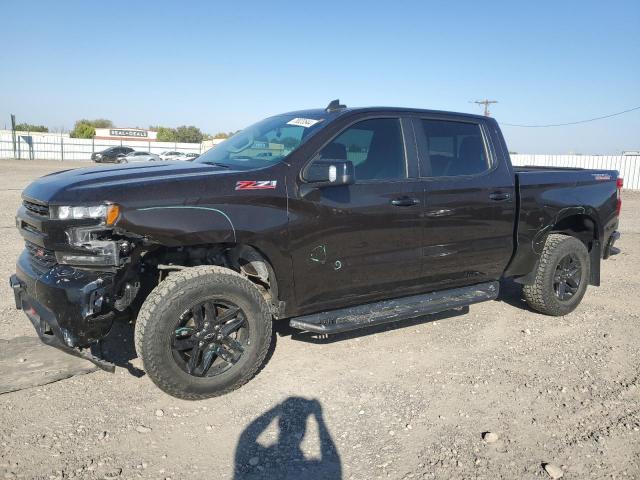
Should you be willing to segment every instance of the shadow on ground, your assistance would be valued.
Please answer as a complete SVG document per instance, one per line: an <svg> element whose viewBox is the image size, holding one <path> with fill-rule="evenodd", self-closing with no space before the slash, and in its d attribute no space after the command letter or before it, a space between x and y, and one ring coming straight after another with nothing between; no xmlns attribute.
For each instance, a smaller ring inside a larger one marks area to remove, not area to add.
<svg viewBox="0 0 640 480"><path fill-rule="evenodd" d="M315 399L311 400L299 397L288 398L250 423L241 434L236 450L235 459L234 480L257 479L333 479L338 480L342 478L342 469L340 457L324 420L321 404ZM319 457L312 457L304 451L303 442L312 449L319 449ZM277 425L277 434L274 442L269 438L268 431L274 421ZM315 422L316 428L308 428L310 421ZM315 436L316 430L318 438L305 438ZM260 436L268 437L261 441Z"/></svg>
<svg viewBox="0 0 640 480"><path fill-rule="evenodd" d="M517 308L529 311L533 311L528 305L523 296L522 289L522 285L515 282L509 279L502 279L500 282L500 292L497 300Z"/></svg>
<svg viewBox="0 0 640 480"><path fill-rule="evenodd" d="M127 369L130 374L136 377L142 377L146 373L132 363L137 357L134 341L134 326L129 322L123 319L119 319L113 322L112 328L107 337L100 341L96 346L92 347L93 354L119 367Z"/></svg>

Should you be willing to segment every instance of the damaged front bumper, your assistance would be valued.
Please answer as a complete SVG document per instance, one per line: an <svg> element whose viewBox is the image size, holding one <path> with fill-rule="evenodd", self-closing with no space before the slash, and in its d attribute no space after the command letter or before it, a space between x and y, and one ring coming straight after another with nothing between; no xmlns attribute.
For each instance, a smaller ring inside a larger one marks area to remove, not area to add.
<svg viewBox="0 0 640 480"><path fill-rule="evenodd" d="M71 354L91 361L102 369L113 372L115 368L113 364L93 356L85 349L108 334L115 318L115 313L111 307L114 274L84 270L65 265L56 265L44 272L33 266L28 250L21 254L16 267L16 273L10 277L10 284L15 294L16 308L23 310L34 326L41 340L45 343Z"/></svg>

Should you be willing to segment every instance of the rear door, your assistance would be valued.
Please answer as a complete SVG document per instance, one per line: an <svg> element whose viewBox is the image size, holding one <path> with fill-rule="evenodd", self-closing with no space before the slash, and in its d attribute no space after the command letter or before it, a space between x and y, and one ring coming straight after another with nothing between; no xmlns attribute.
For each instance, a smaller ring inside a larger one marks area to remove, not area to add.
<svg viewBox="0 0 640 480"><path fill-rule="evenodd" d="M351 185L324 187L310 190L300 189L300 194L290 199L290 216L291 248L294 270L297 302L303 312L342 306L410 294L421 274L422 212L424 197L423 182L418 178L414 138L410 121L403 122L399 115L361 119L351 123L326 142L314 158L319 159L350 160L355 166L355 183Z"/></svg>
<svg viewBox="0 0 640 480"><path fill-rule="evenodd" d="M424 229L424 282L436 288L460 286L500 278L512 254L516 206L515 202L514 177L505 159L498 156L492 145L490 132L483 122L472 117L428 116L413 119L419 154L420 175L425 185Z"/></svg>

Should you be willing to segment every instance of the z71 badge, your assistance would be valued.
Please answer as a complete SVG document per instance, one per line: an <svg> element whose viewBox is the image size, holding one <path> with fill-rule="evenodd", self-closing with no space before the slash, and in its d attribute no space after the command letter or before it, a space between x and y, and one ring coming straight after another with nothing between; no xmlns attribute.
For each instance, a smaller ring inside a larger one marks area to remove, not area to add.
<svg viewBox="0 0 640 480"><path fill-rule="evenodd" d="M268 180L260 181L248 180L246 181L237 181L236 183L235 190L254 190L271 189L275 189L277 185L277 180Z"/></svg>

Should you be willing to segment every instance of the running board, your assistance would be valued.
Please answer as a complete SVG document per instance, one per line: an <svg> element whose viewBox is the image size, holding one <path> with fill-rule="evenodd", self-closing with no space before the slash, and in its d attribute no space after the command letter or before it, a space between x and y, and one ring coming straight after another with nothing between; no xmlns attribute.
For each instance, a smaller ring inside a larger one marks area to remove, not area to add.
<svg viewBox="0 0 640 480"><path fill-rule="evenodd" d="M298 317L290 320L289 325L293 328L317 333L330 334L353 330L370 326L418 317L427 314L432 314L497 298L499 290L499 282L494 281L475 285L436 292L388 300Z"/></svg>

